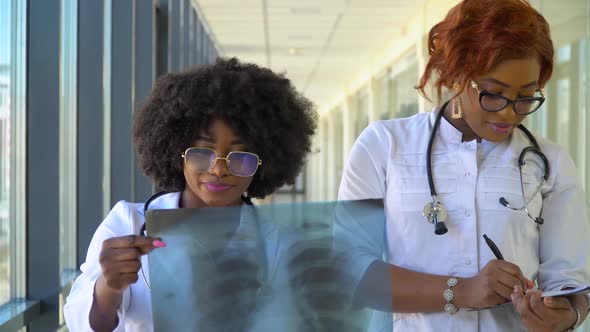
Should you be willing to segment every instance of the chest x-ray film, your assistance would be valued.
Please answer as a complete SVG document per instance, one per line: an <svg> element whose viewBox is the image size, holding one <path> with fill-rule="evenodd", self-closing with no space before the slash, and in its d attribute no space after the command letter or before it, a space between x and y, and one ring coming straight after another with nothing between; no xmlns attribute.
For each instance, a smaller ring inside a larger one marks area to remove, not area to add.
<svg viewBox="0 0 590 332"><path fill-rule="evenodd" d="M374 260L384 260L385 220L382 200L365 200L319 203L306 203L219 208L154 210L147 211L147 235L162 238L168 245L149 254L149 278L155 331L373 331L392 330L389 273L375 274L369 279L365 273ZM371 292L378 294L381 301L367 297ZM372 285L365 285L367 279Z"/></svg>

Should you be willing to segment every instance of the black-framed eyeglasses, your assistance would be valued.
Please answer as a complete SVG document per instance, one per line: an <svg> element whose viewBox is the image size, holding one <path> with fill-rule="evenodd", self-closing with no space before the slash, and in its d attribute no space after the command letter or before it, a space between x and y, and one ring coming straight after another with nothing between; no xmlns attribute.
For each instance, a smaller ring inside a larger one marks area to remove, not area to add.
<svg viewBox="0 0 590 332"><path fill-rule="evenodd" d="M511 104L515 112L521 115L527 115L532 113L539 109L544 102L545 98L542 90L537 90L541 96L539 97L527 97L517 98L516 100L512 100L502 95L479 89L478 85L475 81L471 81L471 85L479 94L479 103L483 110L490 112L497 112L502 110Z"/></svg>
<svg viewBox="0 0 590 332"><path fill-rule="evenodd" d="M211 171L218 160L225 160L230 173L236 176L243 177L249 177L254 175L259 167L262 163L258 155L249 152L239 151L230 151L225 158L218 157L215 150L208 148L194 147L190 147L181 155L184 159L185 166L189 172L204 173Z"/></svg>

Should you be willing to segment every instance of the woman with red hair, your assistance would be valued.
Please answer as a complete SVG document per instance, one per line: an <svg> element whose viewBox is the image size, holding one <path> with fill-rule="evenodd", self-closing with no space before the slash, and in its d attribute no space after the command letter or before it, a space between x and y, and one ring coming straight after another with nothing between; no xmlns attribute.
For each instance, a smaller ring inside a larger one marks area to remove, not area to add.
<svg viewBox="0 0 590 332"><path fill-rule="evenodd" d="M428 83L433 81L439 103L444 92L449 93L451 99L430 113L422 113L409 118L376 122L368 127L353 146L340 186L339 199L385 198L387 247L385 261L373 258L379 255L379 247L358 254L355 265L361 265L364 276L357 290L361 302L374 308L393 311L393 327L402 331L570 331L576 329L588 314L589 304L587 296L580 293L557 297L541 297L542 292L568 290L590 283L590 232L582 189L573 163L564 148L531 133L521 124L526 117L540 108L545 100L542 90L552 75L554 52L548 22L525 0L464 0L450 10L445 18L430 30L428 43L430 57L417 89L426 97Z"/></svg>

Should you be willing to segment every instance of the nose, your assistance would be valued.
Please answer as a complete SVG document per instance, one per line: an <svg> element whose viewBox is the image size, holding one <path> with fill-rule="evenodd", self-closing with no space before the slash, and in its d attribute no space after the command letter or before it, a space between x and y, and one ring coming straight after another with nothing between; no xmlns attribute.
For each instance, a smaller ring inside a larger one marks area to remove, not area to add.
<svg viewBox="0 0 590 332"><path fill-rule="evenodd" d="M520 120L520 118L525 117L522 115L517 113L515 109L515 105L514 104L510 104L505 107L505 108L498 112L501 116L504 119L508 121L512 122L516 120Z"/></svg>
<svg viewBox="0 0 590 332"><path fill-rule="evenodd" d="M211 168L208 173L214 175L218 177L221 177L226 176L231 174L228 167L227 163L227 159L217 157L213 165Z"/></svg>

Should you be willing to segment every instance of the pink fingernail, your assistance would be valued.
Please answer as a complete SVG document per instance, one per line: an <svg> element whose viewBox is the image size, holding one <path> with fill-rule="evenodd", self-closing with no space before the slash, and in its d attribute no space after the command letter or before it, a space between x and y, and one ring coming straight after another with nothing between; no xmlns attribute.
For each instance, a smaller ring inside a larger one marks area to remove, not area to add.
<svg viewBox="0 0 590 332"><path fill-rule="evenodd" d="M168 245L164 242L160 240L156 240L152 242L152 245L157 248L162 248L167 246Z"/></svg>

